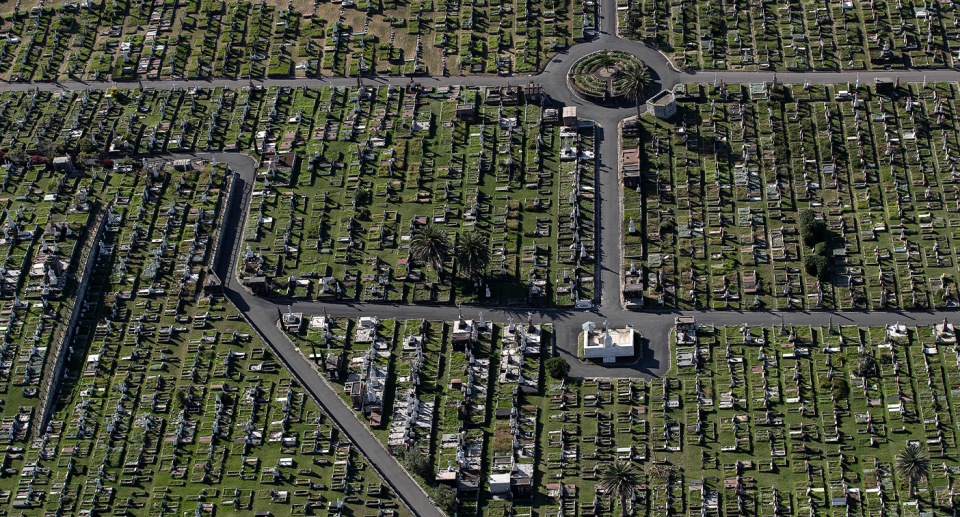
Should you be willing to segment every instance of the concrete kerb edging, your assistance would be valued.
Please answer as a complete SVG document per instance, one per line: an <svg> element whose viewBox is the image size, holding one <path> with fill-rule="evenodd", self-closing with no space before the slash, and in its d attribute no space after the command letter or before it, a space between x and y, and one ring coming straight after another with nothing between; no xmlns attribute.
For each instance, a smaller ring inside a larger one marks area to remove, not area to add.
<svg viewBox="0 0 960 517"><path fill-rule="evenodd" d="M663 57L667 64L674 72L679 73L684 73L675 66L669 58L662 50L657 47L654 47L650 45L645 43L646 46L658 52Z"/></svg>
<svg viewBox="0 0 960 517"><path fill-rule="evenodd" d="M617 248L619 253L618 285L619 289L618 297L621 308L625 308L625 301L623 294L625 284L623 267L624 245L623 225L624 213L624 180L622 162L622 140L621 136L624 123L629 117L619 120L617 127L617 176L619 185L618 194L618 231L619 231Z"/></svg>

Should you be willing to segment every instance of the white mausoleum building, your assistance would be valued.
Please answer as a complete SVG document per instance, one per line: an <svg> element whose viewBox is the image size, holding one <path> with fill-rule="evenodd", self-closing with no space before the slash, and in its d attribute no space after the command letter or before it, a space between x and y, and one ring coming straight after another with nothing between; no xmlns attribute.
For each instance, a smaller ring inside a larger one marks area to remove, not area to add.
<svg viewBox="0 0 960 517"><path fill-rule="evenodd" d="M593 322L585 322L583 326L583 351L585 359L602 359L604 363L614 363L618 357L632 357L634 353L634 328L628 325L621 329L610 329L609 324L605 322L603 330L598 330Z"/></svg>

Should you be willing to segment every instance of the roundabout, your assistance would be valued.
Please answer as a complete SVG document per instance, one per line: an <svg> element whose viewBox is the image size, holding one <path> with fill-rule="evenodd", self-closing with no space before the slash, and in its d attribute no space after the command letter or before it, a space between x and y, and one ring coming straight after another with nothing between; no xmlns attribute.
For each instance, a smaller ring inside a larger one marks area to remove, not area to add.
<svg viewBox="0 0 960 517"><path fill-rule="evenodd" d="M650 73L645 62L630 53L617 50L600 50L582 57L571 66L568 72L568 85L575 95L590 102L607 104L629 98L634 101L638 93L642 94L650 84Z"/></svg>

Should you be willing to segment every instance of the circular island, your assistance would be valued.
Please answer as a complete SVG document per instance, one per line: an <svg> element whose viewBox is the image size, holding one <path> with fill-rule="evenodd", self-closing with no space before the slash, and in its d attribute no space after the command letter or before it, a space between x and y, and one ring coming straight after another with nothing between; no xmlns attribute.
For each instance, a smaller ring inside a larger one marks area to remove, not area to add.
<svg viewBox="0 0 960 517"><path fill-rule="evenodd" d="M568 84L574 94L584 100L595 103L605 103L618 102L624 99L636 100L645 93L651 81L649 72L645 63L634 55L625 52L612 50L602 50L585 56L576 62L568 71Z"/></svg>

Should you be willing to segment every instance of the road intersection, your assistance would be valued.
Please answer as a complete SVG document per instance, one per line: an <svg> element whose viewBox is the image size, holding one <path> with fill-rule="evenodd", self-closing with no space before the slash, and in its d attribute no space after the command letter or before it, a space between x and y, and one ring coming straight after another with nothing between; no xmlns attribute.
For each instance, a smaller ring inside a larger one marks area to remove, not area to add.
<svg viewBox="0 0 960 517"><path fill-rule="evenodd" d="M599 241L617 246L597 246L599 301L592 311L561 309L465 309L465 313L482 310L487 321L526 318L530 312L535 321L554 324L555 353L569 360L573 376L654 378L666 372L670 365L668 334L677 315L694 315L702 324L775 326L782 323L818 326L833 324L879 326L899 321L911 325L930 325L943 319L944 313L891 311L791 312L752 311L629 312L622 308L620 297L621 254L619 245L621 237L618 122L635 114L633 106L599 106L583 102L571 94L565 80L570 66L583 56L601 49L621 50L636 55L647 64L655 81L654 89L668 89L679 83L740 83L774 81L774 72L685 72L674 69L662 53L639 42L617 37L616 0L601 0L601 33L592 41L577 45L555 56L540 74L531 76L487 77L419 77L412 80L424 86L456 85L473 86L524 85L530 82L540 83L553 103L580 106L579 115L597 122L597 176ZM237 175L238 195L234 196L225 224L232 230L227 235L215 270L223 281L227 296L343 432L393 488L413 514L422 517L442 516L419 486L356 417L327 382L276 325L277 309L290 305L294 311L314 316L325 309L330 316L371 316L405 319L453 320L459 311L451 306L368 304L266 299L252 295L239 284L235 271L256 170L255 160L238 153L197 153L191 157L212 158L229 165ZM577 338L581 324L587 321L608 322L615 327L630 323L643 333L648 352L641 363L627 367L607 367L582 364L577 358ZM839 84L858 81L870 84L876 77L898 77L902 82L960 81L960 70L925 71L897 71L779 72L775 79L781 83ZM144 85L158 89L171 89L196 85L207 87L241 87L256 84L297 87L348 86L356 84L357 78L272 79L261 80L213 79L198 81L151 80ZM0 83L0 91L101 89L130 83L78 82L57 83ZM403 77L362 78L367 85L409 85L412 79Z"/></svg>

